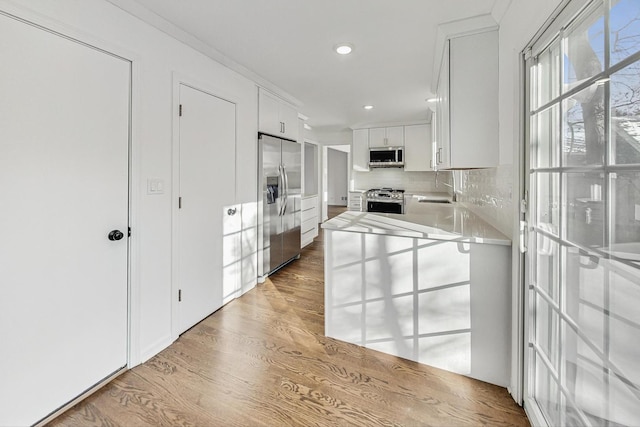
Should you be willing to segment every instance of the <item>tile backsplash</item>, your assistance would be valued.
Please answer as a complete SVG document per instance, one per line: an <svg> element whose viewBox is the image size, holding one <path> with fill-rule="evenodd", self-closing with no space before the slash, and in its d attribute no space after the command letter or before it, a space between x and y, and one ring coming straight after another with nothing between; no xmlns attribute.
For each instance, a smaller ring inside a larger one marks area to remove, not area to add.
<svg viewBox="0 0 640 427"><path fill-rule="evenodd" d="M451 193L451 188L443 184L444 183L451 185L451 174L447 172L442 172L438 174L437 181L435 172L411 172L392 168L386 169L382 168L372 170L368 172L352 172L350 189L363 190L374 188L388 187L396 189L403 189L407 192L447 192Z"/></svg>
<svg viewBox="0 0 640 427"><path fill-rule="evenodd" d="M503 165L496 168L468 170L457 171L456 184L457 200L462 203L505 235L512 238L513 232L513 205L512 188L513 178L513 165Z"/></svg>
<svg viewBox="0 0 640 427"><path fill-rule="evenodd" d="M508 237L512 239L513 231L513 202L512 198L513 170L513 165L503 165L496 168L449 171L436 172L408 172L401 169L377 169L367 172L352 171L350 189L365 190L373 188L389 187L403 189L407 192L445 192L452 194L453 173L456 174L456 186L457 200Z"/></svg>

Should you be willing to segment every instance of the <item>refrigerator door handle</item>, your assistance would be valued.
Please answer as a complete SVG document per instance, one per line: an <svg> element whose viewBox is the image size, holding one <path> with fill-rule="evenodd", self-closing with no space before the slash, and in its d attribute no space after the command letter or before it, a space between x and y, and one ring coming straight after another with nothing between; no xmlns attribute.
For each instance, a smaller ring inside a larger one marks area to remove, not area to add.
<svg viewBox="0 0 640 427"><path fill-rule="evenodd" d="M279 202L278 211L278 216L282 216L282 210L284 193L283 192L284 182L282 172L282 168L280 164L278 166L278 198Z"/></svg>
<svg viewBox="0 0 640 427"><path fill-rule="evenodd" d="M286 212L286 210L288 203L289 188L288 177L285 166L283 165L282 164L282 168L284 183L284 199L283 216Z"/></svg>

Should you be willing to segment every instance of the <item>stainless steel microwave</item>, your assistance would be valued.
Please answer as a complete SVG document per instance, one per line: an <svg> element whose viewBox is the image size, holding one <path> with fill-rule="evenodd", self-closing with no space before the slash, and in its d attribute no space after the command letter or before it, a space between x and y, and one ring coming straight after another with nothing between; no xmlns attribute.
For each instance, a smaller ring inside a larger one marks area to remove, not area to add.
<svg viewBox="0 0 640 427"><path fill-rule="evenodd" d="M378 147L369 149L369 168L403 168L404 166L403 147Z"/></svg>

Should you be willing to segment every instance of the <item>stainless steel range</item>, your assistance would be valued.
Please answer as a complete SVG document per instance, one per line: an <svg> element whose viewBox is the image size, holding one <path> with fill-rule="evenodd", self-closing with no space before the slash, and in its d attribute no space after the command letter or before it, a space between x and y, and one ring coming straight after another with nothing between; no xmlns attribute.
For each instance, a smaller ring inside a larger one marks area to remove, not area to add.
<svg viewBox="0 0 640 427"><path fill-rule="evenodd" d="M393 213L404 214L404 190L385 188L379 189L371 189L366 192L367 210L368 212Z"/></svg>

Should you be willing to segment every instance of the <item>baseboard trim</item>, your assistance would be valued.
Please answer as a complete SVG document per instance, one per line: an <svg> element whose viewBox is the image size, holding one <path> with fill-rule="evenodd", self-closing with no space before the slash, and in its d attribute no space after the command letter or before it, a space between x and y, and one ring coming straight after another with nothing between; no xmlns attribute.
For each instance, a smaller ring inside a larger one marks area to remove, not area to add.
<svg viewBox="0 0 640 427"><path fill-rule="evenodd" d="M72 400L65 404L34 424L35 427L40 427L47 424L80 402L84 400L96 392L116 378L128 370L129 369L125 366L106 377L93 386L82 393Z"/></svg>

